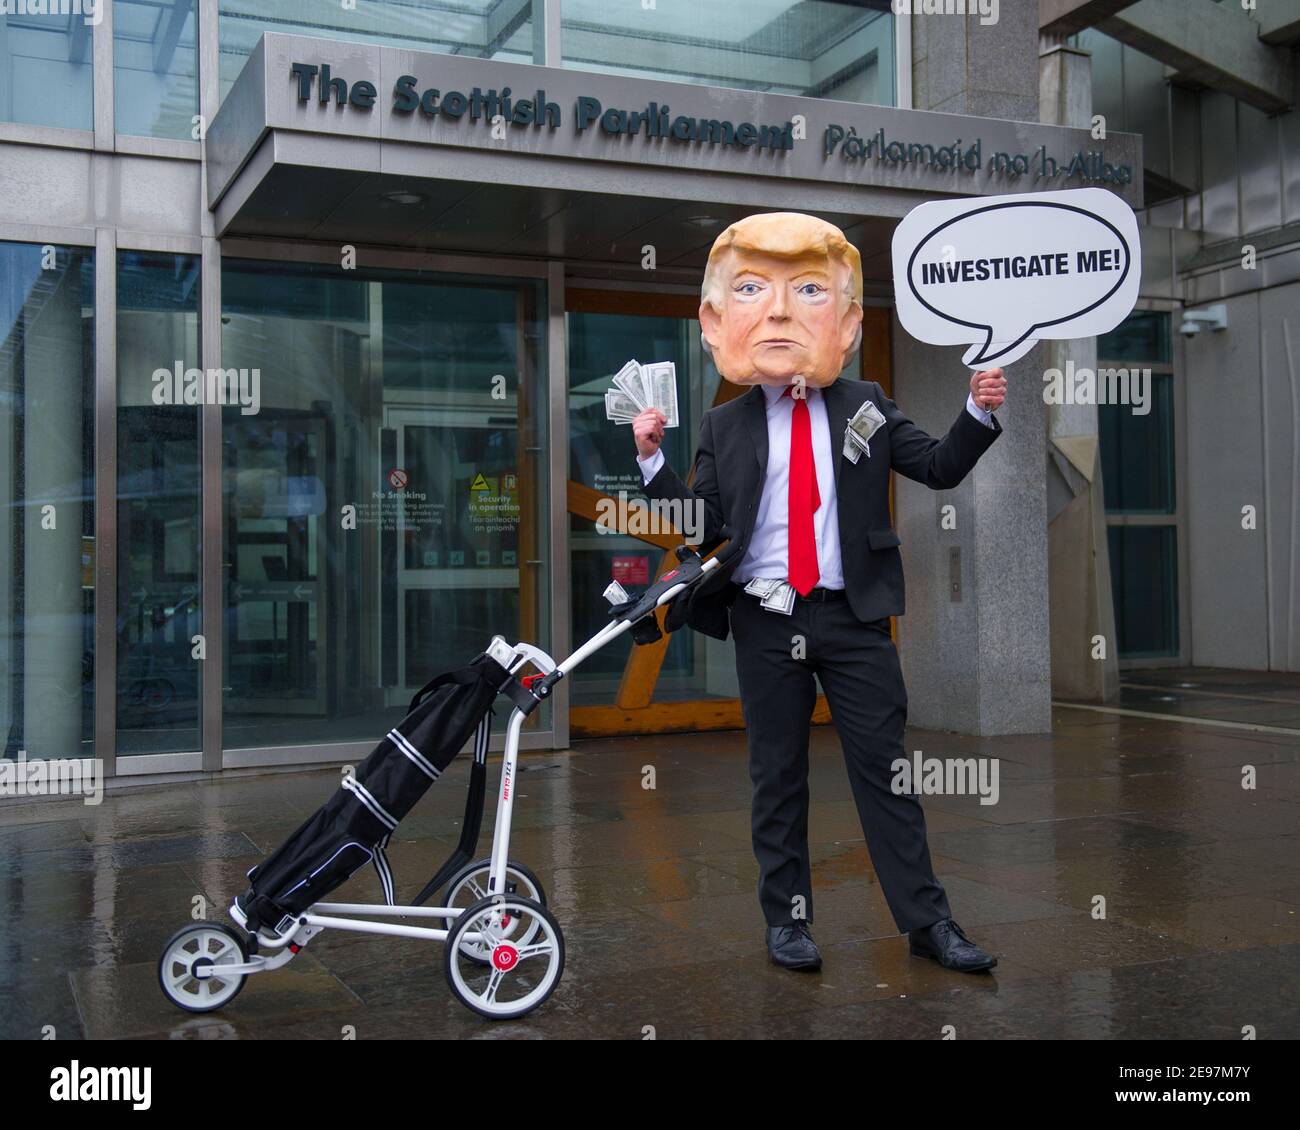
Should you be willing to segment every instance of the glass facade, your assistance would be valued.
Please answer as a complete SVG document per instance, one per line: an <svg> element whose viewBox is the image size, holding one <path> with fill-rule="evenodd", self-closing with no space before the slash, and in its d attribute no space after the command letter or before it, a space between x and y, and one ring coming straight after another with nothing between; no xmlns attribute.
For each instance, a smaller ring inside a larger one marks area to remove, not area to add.
<svg viewBox="0 0 1300 1130"><path fill-rule="evenodd" d="M165 4L152 0L114 0L113 9L115 129L120 133L164 138L197 140L194 119L198 112L197 65L197 0L176 0Z"/></svg>
<svg viewBox="0 0 1300 1130"><path fill-rule="evenodd" d="M0 725L3 729L3 757L65 758L93 756L94 652L94 311L93 253L89 249L0 242L0 503Z"/></svg>
<svg viewBox="0 0 1300 1130"><path fill-rule="evenodd" d="M375 739L400 719L410 698L430 677L481 653L495 634L548 647L544 289L537 281L423 273L377 273L228 259L223 267L223 361L258 398L223 409L226 580L224 742L227 749ZM529 729L549 727L549 705L529 718Z"/></svg>
<svg viewBox="0 0 1300 1130"><path fill-rule="evenodd" d="M547 373L545 287L537 279L540 259L565 260L570 279L588 264L555 245L510 268L530 277L327 267L238 257L309 256L285 226L225 240L221 317L201 326L199 255L120 250L99 265L117 272L111 353L117 371L100 372L100 427L116 426L115 536L101 600L100 640L115 641L116 684L100 687L101 722L112 696L120 756L198 752L204 741L203 645L217 642L221 668L205 691L226 750L266 749L266 762L292 748L376 740L428 676L476 655L494 633L552 648L551 603L565 602L565 632L579 643L607 621L603 588L614 578L636 590L672 564L669 547L635 533L605 534L572 504L577 491L641 494L629 429L609 425L602 400L611 375L629 356L676 362L683 420L664 445L673 466L688 469L701 416L718 394L718 375L701 350L694 314L587 308L567 312L567 369ZM94 737L94 254L58 247L51 266L36 245L0 244L6 348L3 355L6 601L0 650L7 751L89 749ZM217 26L218 89L224 95L267 30L531 64L538 56L542 6L527 0L311 0L290 6L265 0L118 0L93 84L94 24L11 13L0 19L0 121L94 128L94 88L114 94L113 128L136 138L191 139L198 110L200 27ZM894 19L887 0L764 0L732 5L666 0L613 4L566 0L552 6L551 63L577 70L710 86L889 106L895 102ZM1167 315L1139 312L1101 342L1104 364L1154 363L1151 415L1102 408L1101 433L1121 647L1126 657L1177 653L1178 633L1174 404ZM732 645L682 631L664 640L651 691L655 705L736 698ZM220 339L221 364L253 401L222 408L222 441L202 453L202 406L184 401L185 375L199 369L204 332ZM636 652L629 636L587 661L565 688L576 707L618 705ZM567 544L549 545L548 379L567 401ZM121 245L197 249L201 233L149 226L150 201L103 210ZM53 558L39 520L52 506L60 538L75 535L76 583L62 542ZM212 587L215 624L200 619L205 547ZM553 593L549 569L568 554L570 591ZM550 703L527 722L533 732L551 728ZM203 490L221 511L210 510L204 546ZM434 220L450 229L461 218L452 210ZM110 157L114 169L131 170L130 157Z"/></svg>
<svg viewBox="0 0 1300 1130"><path fill-rule="evenodd" d="M1176 487L1174 387L1171 356L1169 315L1158 311L1137 311L1110 333L1098 338L1099 370L1116 367L1150 374L1149 410L1141 414L1124 404L1102 404L1097 408L1111 577L1120 659L1168 658L1179 655L1178 502Z"/></svg>
<svg viewBox="0 0 1300 1130"><path fill-rule="evenodd" d="M0 16L0 121L85 130L93 129L93 70L92 49L95 15L53 14L36 6L9 4ZM57 97L50 97L51 89L59 92Z"/></svg>
<svg viewBox="0 0 1300 1130"><path fill-rule="evenodd" d="M563 66L581 70L879 105L895 105L894 20L888 0L747 0L745 4L701 3L697 0L658 0L653 4L611 4L604 0L562 0L561 19Z"/></svg>
<svg viewBox="0 0 1300 1130"><path fill-rule="evenodd" d="M192 256L120 252L117 265L117 371L118 375L117 736L119 757L145 753L197 751L201 745L201 658L194 638L200 635L200 454L201 406L185 402L184 388L199 366L200 261Z"/></svg>
<svg viewBox="0 0 1300 1130"><path fill-rule="evenodd" d="M1174 438L1173 379L1170 373L1151 373L1150 411L1143 415L1134 414L1128 405L1101 405L1099 411L1099 429L1105 475L1104 480L1105 508L1109 514L1174 514L1176 506L1173 448Z"/></svg>
<svg viewBox="0 0 1300 1130"><path fill-rule="evenodd" d="M644 363L670 361L676 365L681 425L666 431L662 449L669 464L684 473L691 465L703 411L713 404L720 377L701 347L697 321L687 317L583 311L567 314L569 399L570 479L605 496L645 499L630 426L614 426L606 418L604 394L616 372L633 356ZM608 621L608 604L602 594L612 580L619 580L630 591L649 585L675 561L670 550L639 534L645 531L613 532L587 514L569 514L572 581L572 638L576 647ZM652 687L657 703L737 695L732 640L718 641L687 631L672 633ZM592 656L572 676L571 702L576 706L614 703L635 645L629 633Z"/></svg>
<svg viewBox="0 0 1300 1130"><path fill-rule="evenodd" d="M1159 311L1139 311L1134 312L1112 331L1098 337L1098 356L1104 358L1123 358L1150 363L1169 364L1171 357L1171 324L1169 315Z"/></svg>
<svg viewBox="0 0 1300 1130"><path fill-rule="evenodd" d="M1172 657L1178 655L1178 588L1176 527L1172 526L1108 526L1108 545L1120 659Z"/></svg>
<svg viewBox="0 0 1300 1130"><path fill-rule="evenodd" d="M534 63L534 34L531 3L502 3L498 0L359 0L351 7L334 0L298 0L290 6L279 0L219 0L219 37L221 52L220 97L224 98L263 33L269 31L405 48L413 51L438 52L527 63Z"/></svg>

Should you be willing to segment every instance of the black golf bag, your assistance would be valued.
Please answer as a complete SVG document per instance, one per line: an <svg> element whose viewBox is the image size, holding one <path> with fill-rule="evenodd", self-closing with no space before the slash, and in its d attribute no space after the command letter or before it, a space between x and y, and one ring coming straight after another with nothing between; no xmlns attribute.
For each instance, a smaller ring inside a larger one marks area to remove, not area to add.
<svg viewBox="0 0 1300 1130"><path fill-rule="evenodd" d="M467 666L435 677L413 697L407 717L393 729L326 803L293 833L273 855L247 873L252 885L235 900L251 934L263 926L280 933L286 917L295 916L344 883L357 870L369 863L375 864L387 904L394 905L393 878L384 852L391 833L475 732L474 759L461 839L457 849L415 900L418 906L473 856L480 830L486 782L486 760L493 700L502 689L514 698L524 690L504 668L484 652Z"/></svg>

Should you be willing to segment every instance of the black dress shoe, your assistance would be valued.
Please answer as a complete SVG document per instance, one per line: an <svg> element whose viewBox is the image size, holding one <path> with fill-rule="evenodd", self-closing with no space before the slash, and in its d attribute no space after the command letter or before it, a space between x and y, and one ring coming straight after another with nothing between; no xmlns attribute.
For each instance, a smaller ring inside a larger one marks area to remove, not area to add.
<svg viewBox="0 0 1300 1130"><path fill-rule="evenodd" d="M800 921L788 925L767 927L766 942L772 962L788 969L799 970L818 970L821 966L821 956L813 940L807 923Z"/></svg>
<svg viewBox="0 0 1300 1130"><path fill-rule="evenodd" d="M938 921L927 928L909 931L910 951L911 955L932 958L947 968L963 972L976 972L988 970L997 965L997 959L973 944L953 919L948 918Z"/></svg>

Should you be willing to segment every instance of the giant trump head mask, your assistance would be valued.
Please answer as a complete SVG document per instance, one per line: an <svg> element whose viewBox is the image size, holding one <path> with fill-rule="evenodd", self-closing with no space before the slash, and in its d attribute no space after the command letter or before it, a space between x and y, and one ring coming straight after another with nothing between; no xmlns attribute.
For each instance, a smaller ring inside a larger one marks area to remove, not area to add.
<svg viewBox="0 0 1300 1130"><path fill-rule="evenodd" d="M786 386L801 377L809 386L822 387L832 384L861 342L862 278L859 253L836 226L809 215L786 212L754 215L733 224L720 234L711 250L705 271L699 313L703 339L721 375L731 383Z"/></svg>

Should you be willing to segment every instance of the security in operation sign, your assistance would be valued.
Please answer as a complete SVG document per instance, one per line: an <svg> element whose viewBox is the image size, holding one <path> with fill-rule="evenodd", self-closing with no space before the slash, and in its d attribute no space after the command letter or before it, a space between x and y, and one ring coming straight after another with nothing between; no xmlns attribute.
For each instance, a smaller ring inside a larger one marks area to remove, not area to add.
<svg viewBox="0 0 1300 1130"><path fill-rule="evenodd" d="M1123 199L1101 188L930 202L913 209L894 231L892 251L896 308L901 325L916 339L935 345L969 345L962 363L976 369L1005 366L1027 354L1038 340L1091 337L1114 329L1135 307L1141 275L1141 253L1136 216Z"/></svg>

